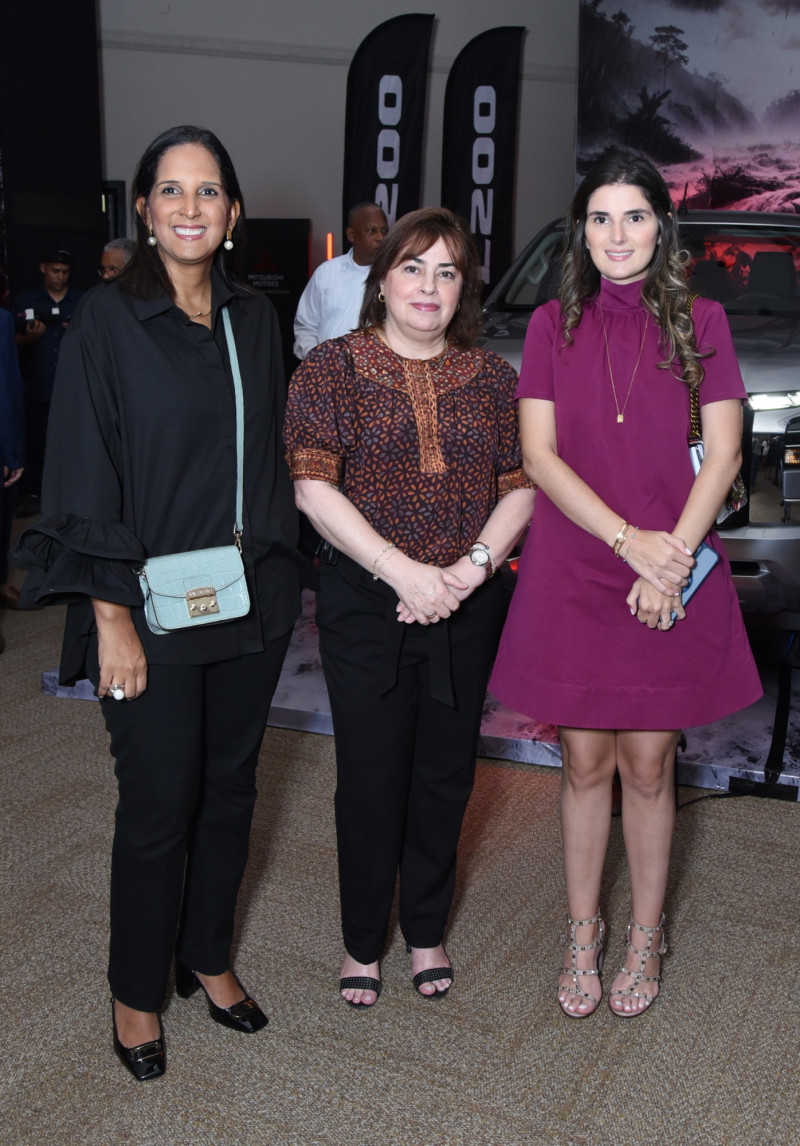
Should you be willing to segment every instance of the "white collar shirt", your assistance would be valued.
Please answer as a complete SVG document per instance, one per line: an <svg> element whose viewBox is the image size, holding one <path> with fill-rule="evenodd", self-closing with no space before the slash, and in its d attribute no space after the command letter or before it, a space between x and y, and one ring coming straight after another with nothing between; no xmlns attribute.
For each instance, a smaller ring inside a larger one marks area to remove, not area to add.
<svg viewBox="0 0 800 1146"><path fill-rule="evenodd" d="M300 299L294 322L294 354L301 360L315 346L329 339L348 333L357 326L363 298L364 286L370 267L356 263L351 250L346 254L324 262L315 270Z"/></svg>

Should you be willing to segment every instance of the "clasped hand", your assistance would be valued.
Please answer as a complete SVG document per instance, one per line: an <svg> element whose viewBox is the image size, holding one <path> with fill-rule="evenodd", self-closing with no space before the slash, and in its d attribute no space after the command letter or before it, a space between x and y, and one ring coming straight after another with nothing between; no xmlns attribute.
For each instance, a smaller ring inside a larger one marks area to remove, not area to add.
<svg viewBox="0 0 800 1146"><path fill-rule="evenodd" d="M399 554L385 571L384 578L398 595L397 613L398 621L410 624L415 622L425 625L447 618L459 608L460 601L468 597L474 587L453 571L455 567L441 568L414 561ZM476 570L483 579L483 572Z"/></svg>
<svg viewBox="0 0 800 1146"><path fill-rule="evenodd" d="M642 578L661 594L679 598L681 589L686 585L695 562L692 553L681 539L664 531L638 530L632 542L623 551L627 564Z"/></svg>
<svg viewBox="0 0 800 1146"><path fill-rule="evenodd" d="M631 615L651 629L667 630L672 627L674 620L682 620L685 616L685 610L680 598L657 591L640 576L635 582L626 599Z"/></svg>
<svg viewBox="0 0 800 1146"><path fill-rule="evenodd" d="M671 533L639 530L626 555L627 563L639 574L626 599L631 614L650 629L669 630L675 621L686 617L680 596L681 590L687 583L695 560L683 541Z"/></svg>

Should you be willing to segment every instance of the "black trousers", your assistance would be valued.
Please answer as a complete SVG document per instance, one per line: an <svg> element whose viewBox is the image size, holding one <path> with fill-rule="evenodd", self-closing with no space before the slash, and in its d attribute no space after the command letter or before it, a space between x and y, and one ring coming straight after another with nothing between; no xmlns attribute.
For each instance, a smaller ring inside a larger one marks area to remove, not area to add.
<svg viewBox="0 0 800 1146"><path fill-rule="evenodd" d="M256 798L255 773L268 713L291 633L267 643L264 652L198 667L149 665L148 690L136 701L100 701L110 735L119 789L111 867L111 934L108 978L113 995L126 1005L144 1011L159 1011L163 1003L173 951L182 963L205 974L220 974L229 967L236 899L247 860L251 819Z"/></svg>
<svg viewBox="0 0 800 1146"><path fill-rule="evenodd" d="M4 489L0 479L0 585L5 584L9 578L9 550L11 534L17 497L17 486L13 485Z"/></svg>
<svg viewBox="0 0 800 1146"><path fill-rule="evenodd" d="M50 401L37 401L26 397L24 402L26 437L26 465L19 483L21 496L31 494L40 495L41 490L50 406Z"/></svg>
<svg viewBox="0 0 800 1146"><path fill-rule="evenodd" d="M399 919L406 941L417 947L433 947L441 943L454 891L457 846L465 810L472 789L481 716L489 673L507 608L509 595L499 577L482 586L448 621L429 626L399 624L395 617L396 596L389 588L342 555L335 566L324 565L316 615L336 741L337 785L335 800L343 936L346 951L360 963L377 961L384 945L398 871L400 875Z"/></svg>

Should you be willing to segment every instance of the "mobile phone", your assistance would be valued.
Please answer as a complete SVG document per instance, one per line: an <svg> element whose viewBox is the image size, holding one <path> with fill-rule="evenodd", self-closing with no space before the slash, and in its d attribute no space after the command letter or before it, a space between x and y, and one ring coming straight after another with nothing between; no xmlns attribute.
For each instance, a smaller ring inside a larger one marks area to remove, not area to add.
<svg viewBox="0 0 800 1146"><path fill-rule="evenodd" d="M719 554L704 541L694 553L695 564L692 569L688 583L683 589L681 595L681 601L684 608L703 583L719 561ZM677 614L672 612L672 621L676 619Z"/></svg>

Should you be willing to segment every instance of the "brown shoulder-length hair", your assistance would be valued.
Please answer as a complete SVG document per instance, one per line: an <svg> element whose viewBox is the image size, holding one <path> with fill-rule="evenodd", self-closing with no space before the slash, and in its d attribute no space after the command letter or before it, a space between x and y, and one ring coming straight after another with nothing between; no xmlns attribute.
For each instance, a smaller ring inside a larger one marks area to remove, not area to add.
<svg viewBox="0 0 800 1146"><path fill-rule="evenodd" d="M658 365L669 370L675 358L679 361L683 380L690 386L699 385L704 375L701 359L714 352L699 352L696 344L691 312L691 297L687 284L687 253L681 249L677 223L668 188L661 175L646 157L620 149L612 148L603 153L581 182L566 215L560 296L566 343L572 343L571 331L581 322L584 300L595 295L600 287L600 274L592 260L586 244L586 226L588 202L593 193L603 186L619 184L635 186L641 191L653 210L658 226L658 240L654 255L642 284L642 303L658 322L665 359Z"/></svg>
<svg viewBox="0 0 800 1146"><path fill-rule="evenodd" d="M381 244L366 280L358 329L364 331L370 328L383 326L386 311L384 303L379 300L381 282L389 271L405 260L422 255L440 239L444 240L452 260L462 277L462 288L459 308L454 315L447 330L448 341L454 346L465 349L474 345L482 324L480 263L472 235L465 220L445 207L420 209L406 214L397 221Z"/></svg>

